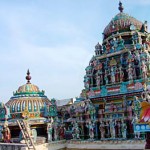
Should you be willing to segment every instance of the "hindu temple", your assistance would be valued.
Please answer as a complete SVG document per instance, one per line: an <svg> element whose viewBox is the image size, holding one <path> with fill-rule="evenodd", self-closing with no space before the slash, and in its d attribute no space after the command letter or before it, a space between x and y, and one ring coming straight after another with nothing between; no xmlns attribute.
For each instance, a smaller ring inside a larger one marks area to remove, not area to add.
<svg viewBox="0 0 150 150"><path fill-rule="evenodd" d="M7 143L22 143L32 145L33 149L37 149L33 145L39 143L49 143L50 145L49 149L58 149L67 148L68 150L75 149L149 149L150 147L150 83L150 35L148 32L148 26L147 21L142 22L124 12L124 8L121 2L119 2L119 13L115 16L112 19L102 32L103 38L102 42L97 43L93 52L93 56L85 69L84 84L84 88L79 96L74 102L70 99L61 105L57 106L57 100L53 99L48 99L44 91L39 90L38 86L31 84L31 77L28 69L26 78L27 83L19 87L17 91L13 92L13 95L6 104L1 103L0 107L1 133L2 131L1 141ZM54 148L55 143L57 147L63 143L64 147ZM30 137L30 141L26 139Z"/></svg>

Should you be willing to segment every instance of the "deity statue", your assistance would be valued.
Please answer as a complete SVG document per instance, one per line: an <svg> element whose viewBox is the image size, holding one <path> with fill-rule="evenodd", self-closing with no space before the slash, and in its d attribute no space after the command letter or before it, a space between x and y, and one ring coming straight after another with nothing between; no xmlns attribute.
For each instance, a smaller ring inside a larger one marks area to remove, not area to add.
<svg viewBox="0 0 150 150"><path fill-rule="evenodd" d="M100 71L100 85L101 85L105 84L103 82L103 78L102 71Z"/></svg>
<svg viewBox="0 0 150 150"><path fill-rule="evenodd" d="M103 121L101 121L100 124L99 128L101 135L101 139L104 139L105 137L105 125Z"/></svg>
<svg viewBox="0 0 150 150"><path fill-rule="evenodd" d="M132 51L128 51L128 63L129 63L133 62L134 58L134 57L131 52Z"/></svg>
<svg viewBox="0 0 150 150"><path fill-rule="evenodd" d="M123 81L124 77L124 72L122 71L122 67L120 65L119 69L120 81L121 83Z"/></svg>
<svg viewBox="0 0 150 150"><path fill-rule="evenodd" d="M97 75L96 80L96 85L99 86L100 86L100 77L101 76Z"/></svg>
<svg viewBox="0 0 150 150"><path fill-rule="evenodd" d="M110 103L110 109L109 107L111 113L112 112L116 112L117 110L117 106L113 104L115 103L112 101Z"/></svg>
<svg viewBox="0 0 150 150"><path fill-rule="evenodd" d="M80 139L80 130L77 122L73 123L72 134L73 132L73 139Z"/></svg>
<svg viewBox="0 0 150 150"><path fill-rule="evenodd" d="M107 70L109 66L110 61L108 57L107 57L105 62L104 65L104 69Z"/></svg>
<svg viewBox="0 0 150 150"><path fill-rule="evenodd" d="M91 103L93 102L87 101L85 107L85 112L89 113L90 115L91 120L94 120L95 118L95 108L93 104Z"/></svg>
<svg viewBox="0 0 150 150"><path fill-rule="evenodd" d="M120 72L119 68L116 68L116 72L115 77L116 82L119 82L120 74Z"/></svg>
<svg viewBox="0 0 150 150"><path fill-rule="evenodd" d="M115 72L112 66L111 69L111 82L114 83L115 83Z"/></svg>
<svg viewBox="0 0 150 150"><path fill-rule="evenodd" d="M139 120L137 116L137 114L135 114L135 117L133 119L131 123L134 125L134 124L139 122ZM136 139L140 139L140 132L134 132L135 138Z"/></svg>
<svg viewBox="0 0 150 150"><path fill-rule="evenodd" d="M140 62L139 62L138 58L135 57L134 62L134 66L135 72L134 70L137 80L139 78L140 74L140 65L139 67Z"/></svg>
<svg viewBox="0 0 150 150"><path fill-rule="evenodd" d="M52 126L52 122L51 122L47 124L47 130L48 138L48 142L51 142L52 140L52 133L53 127Z"/></svg>
<svg viewBox="0 0 150 150"><path fill-rule="evenodd" d="M115 139L116 138L116 134L115 129L116 124L115 120L113 120L111 119L109 124L110 126L110 130L111 138Z"/></svg>
<svg viewBox="0 0 150 150"><path fill-rule="evenodd" d="M142 75L143 79L146 79L147 77L147 72L148 74L146 63L145 65L144 61L142 61L141 69L142 67L141 71L142 69Z"/></svg>
<svg viewBox="0 0 150 150"><path fill-rule="evenodd" d="M127 126L123 119L121 121L121 130L122 136L125 140L126 139L127 127Z"/></svg>
<svg viewBox="0 0 150 150"><path fill-rule="evenodd" d="M141 36L138 32L136 32L132 35L132 39L133 45L135 45L137 50L140 50L141 48L142 41Z"/></svg>
<svg viewBox="0 0 150 150"><path fill-rule="evenodd" d="M60 126L60 130L59 134L60 140L64 140L65 136L65 134L66 128L62 125Z"/></svg>
<svg viewBox="0 0 150 150"><path fill-rule="evenodd" d="M116 124L118 133L117 131L118 134L118 137L121 137L121 122L119 120Z"/></svg>
<svg viewBox="0 0 150 150"><path fill-rule="evenodd" d="M121 36L120 34L119 37L117 41L119 42L117 42L118 44L117 51L124 49L125 45L124 47L124 41Z"/></svg>
<svg viewBox="0 0 150 150"><path fill-rule="evenodd" d="M130 63L127 71L128 72L128 76L129 80L133 80L133 69Z"/></svg>
<svg viewBox="0 0 150 150"><path fill-rule="evenodd" d="M70 108L69 113L72 118L75 114L75 111L76 109L74 105L71 105Z"/></svg>
<svg viewBox="0 0 150 150"><path fill-rule="evenodd" d="M107 136L108 139L110 136L110 128L109 121L106 121L106 126L105 124L106 128L106 133L105 133Z"/></svg>
<svg viewBox="0 0 150 150"><path fill-rule="evenodd" d="M106 41L106 45L105 45L107 53L110 53L111 46L108 40Z"/></svg>
<svg viewBox="0 0 150 150"><path fill-rule="evenodd" d="M10 143L11 141L10 142L11 139L11 135L10 130L8 126L8 122L6 121L5 121L2 132L3 136L3 139L5 143Z"/></svg>
<svg viewBox="0 0 150 150"><path fill-rule="evenodd" d="M141 60L140 55L138 51L136 51L135 54L135 59L137 59L140 63Z"/></svg>
<svg viewBox="0 0 150 150"><path fill-rule="evenodd" d="M59 136L58 137L59 134L58 130L59 132L58 122L57 121L59 120L56 120L54 124L54 137L55 141L57 141Z"/></svg>
<svg viewBox="0 0 150 150"><path fill-rule="evenodd" d="M99 119L103 119L104 112L104 108L99 108L98 113L98 115Z"/></svg>
<svg viewBox="0 0 150 150"><path fill-rule="evenodd" d="M84 78L84 87L87 89L91 88L90 87L90 78L86 76Z"/></svg>
<svg viewBox="0 0 150 150"><path fill-rule="evenodd" d="M52 141L52 137L53 127L53 118L51 116L51 119L49 123L47 123L47 130L48 138L48 142L51 142Z"/></svg>
<svg viewBox="0 0 150 150"><path fill-rule="evenodd" d="M90 140L93 140L94 138L94 133L95 123L94 123L90 121L87 125L86 123L86 125L89 130L89 134Z"/></svg>
<svg viewBox="0 0 150 150"><path fill-rule="evenodd" d="M134 101L132 106L134 114L139 115L140 109L141 109L140 102L141 101L139 101L137 96L134 96Z"/></svg>
<svg viewBox="0 0 150 150"><path fill-rule="evenodd" d="M113 52L117 51L118 46L118 42L115 37L112 39L113 46L112 49L113 47Z"/></svg>
<svg viewBox="0 0 150 150"><path fill-rule="evenodd" d="M130 104L128 104L127 110L129 119L131 119L133 115L133 113L132 108L133 110L132 106L132 102L130 100Z"/></svg>
<svg viewBox="0 0 150 150"><path fill-rule="evenodd" d="M120 60L122 67L122 68L126 68L128 64L126 57L123 55L121 55Z"/></svg>

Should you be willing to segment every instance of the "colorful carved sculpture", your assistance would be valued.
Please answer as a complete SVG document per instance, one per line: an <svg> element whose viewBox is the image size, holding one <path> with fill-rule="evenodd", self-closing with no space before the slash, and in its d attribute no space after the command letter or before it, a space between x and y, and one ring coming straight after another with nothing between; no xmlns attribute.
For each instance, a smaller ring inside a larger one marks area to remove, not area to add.
<svg viewBox="0 0 150 150"><path fill-rule="evenodd" d="M72 131L73 139L80 139L80 130L77 122L73 122L73 126Z"/></svg>
<svg viewBox="0 0 150 150"><path fill-rule="evenodd" d="M109 123L110 127L110 130L111 138L115 139L116 138L116 134L115 127L116 123L114 119L113 121L112 118Z"/></svg>
<svg viewBox="0 0 150 150"><path fill-rule="evenodd" d="M147 75L148 71L147 67L144 61L142 61L142 66L141 64L142 71L142 75L143 79L147 79Z"/></svg>
<svg viewBox="0 0 150 150"><path fill-rule="evenodd" d="M105 137L105 126L103 121L101 121L100 124L99 128L101 135L101 139L104 139Z"/></svg>
<svg viewBox="0 0 150 150"><path fill-rule="evenodd" d="M3 137L4 142L6 143L10 143L11 141L11 134L10 130L8 126L8 122L6 121L5 120L4 126L2 131Z"/></svg>
<svg viewBox="0 0 150 150"><path fill-rule="evenodd" d="M126 139L127 130L127 126L123 119L121 121L121 128L122 138Z"/></svg>
<svg viewBox="0 0 150 150"><path fill-rule="evenodd" d="M94 138L94 133L95 123L90 121L87 125L86 125L89 130L89 134L90 140L93 140Z"/></svg>
<svg viewBox="0 0 150 150"><path fill-rule="evenodd" d="M52 124L53 126L53 121L51 121L51 122L47 124L47 130L48 138L48 142L51 142L52 140L52 135L53 129Z"/></svg>

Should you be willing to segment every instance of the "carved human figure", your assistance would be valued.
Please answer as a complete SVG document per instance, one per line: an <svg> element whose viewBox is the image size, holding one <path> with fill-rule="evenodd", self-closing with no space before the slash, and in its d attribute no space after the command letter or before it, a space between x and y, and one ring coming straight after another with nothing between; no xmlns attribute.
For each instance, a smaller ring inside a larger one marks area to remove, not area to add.
<svg viewBox="0 0 150 150"><path fill-rule="evenodd" d="M90 121L86 126L89 128L89 136L92 141L94 138L94 130L95 124L94 123Z"/></svg>
<svg viewBox="0 0 150 150"><path fill-rule="evenodd" d="M139 120L137 116L137 114L135 114L135 116L132 121L131 123L134 125L134 124L139 122ZM136 139L139 139L140 137L140 132L134 132L134 135Z"/></svg>
<svg viewBox="0 0 150 150"><path fill-rule="evenodd" d="M106 58L106 61L104 63L104 69L107 70L109 66L110 61L109 58Z"/></svg>
<svg viewBox="0 0 150 150"><path fill-rule="evenodd" d="M80 130L77 122L76 122L74 123L73 124L73 128L72 129L73 135L73 139L80 139Z"/></svg>
<svg viewBox="0 0 150 150"><path fill-rule="evenodd" d="M98 111L98 113L99 119L103 119L104 111L103 107L102 109L101 107Z"/></svg>
<svg viewBox="0 0 150 150"><path fill-rule="evenodd" d="M117 50L122 50L124 47L124 41L121 36L120 34L119 37L117 41L119 41L117 43L118 45Z"/></svg>
<svg viewBox="0 0 150 150"><path fill-rule="evenodd" d="M11 137L10 129L9 129L7 121L6 123L5 121L4 126L2 131L4 142L6 143L10 143Z"/></svg>
<svg viewBox="0 0 150 150"><path fill-rule="evenodd" d="M137 96L134 96L134 100L132 108L133 108L134 114L135 115L139 115L140 111L139 111L141 107L140 105L140 101L139 101Z"/></svg>
<svg viewBox="0 0 150 150"><path fill-rule="evenodd" d="M133 80L133 70L131 65L130 63L127 71L128 71L128 76L129 80Z"/></svg>
<svg viewBox="0 0 150 150"><path fill-rule="evenodd" d="M110 106L110 112L114 112L115 105L114 105L113 101L111 101Z"/></svg>
<svg viewBox="0 0 150 150"><path fill-rule="evenodd" d="M87 89L89 89L90 85L90 78L88 77L84 77L84 87Z"/></svg>
<svg viewBox="0 0 150 150"><path fill-rule="evenodd" d="M106 49L107 53L110 53L111 46L108 40L106 42Z"/></svg>
<svg viewBox="0 0 150 150"><path fill-rule="evenodd" d="M131 51L128 51L128 63L134 62L133 61L134 59L132 54Z"/></svg>
<svg viewBox="0 0 150 150"><path fill-rule="evenodd" d="M105 137L105 125L103 121L101 121L100 123L99 130L100 128L101 138L102 139L106 138Z"/></svg>
<svg viewBox="0 0 150 150"><path fill-rule="evenodd" d="M48 142L51 142L52 140L52 131L53 127L52 129L52 123L48 123L47 126L47 130L48 138Z"/></svg>
<svg viewBox="0 0 150 150"><path fill-rule="evenodd" d="M72 118L74 116L76 111L76 107L73 105L71 105L70 108L69 113Z"/></svg>
<svg viewBox="0 0 150 150"><path fill-rule="evenodd" d="M99 86L100 86L100 77L101 76L97 75L96 80L96 85Z"/></svg>
<svg viewBox="0 0 150 150"><path fill-rule="evenodd" d="M120 60L122 67L122 68L126 68L127 64L128 64L127 61L126 57L123 55L121 55Z"/></svg>
<svg viewBox="0 0 150 150"><path fill-rule="evenodd" d="M106 126L107 138L111 137L110 136L110 126L109 121L106 121L106 125L104 126Z"/></svg>
<svg viewBox="0 0 150 150"><path fill-rule="evenodd" d="M118 137L121 137L121 124L119 120L117 123L117 125Z"/></svg>
<svg viewBox="0 0 150 150"><path fill-rule="evenodd" d="M122 125L121 123L121 129L122 137L126 139L127 127L127 126L123 119L121 121Z"/></svg>
<svg viewBox="0 0 150 150"><path fill-rule="evenodd" d="M118 46L118 42L115 37L114 37L112 41L113 45L113 48L112 46L114 53L116 51Z"/></svg>
<svg viewBox="0 0 150 150"><path fill-rule="evenodd" d="M115 78L116 82L119 82L120 72L118 67L116 70L116 73Z"/></svg>
<svg viewBox="0 0 150 150"><path fill-rule="evenodd" d="M141 61L140 55L138 51L136 51L135 54L135 59L138 59L136 60Z"/></svg>
<svg viewBox="0 0 150 150"><path fill-rule="evenodd" d="M111 119L109 125L110 123L110 130L111 138L115 139L116 138L115 125L116 125L115 121Z"/></svg>
<svg viewBox="0 0 150 150"><path fill-rule="evenodd" d="M56 142L58 140L58 136L59 132L58 134L59 128L58 127L58 123L55 123L54 128L54 138Z"/></svg>
<svg viewBox="0 0 150 150"><path fill-rule="evenodd" d="M132 107L132 103L128 105L130 106L127 107L128 116L130 120L131 119L133 115Z"/></svg>
<svg viewBox="0 0 150 150"><path fill-rule="evenodd" d="M145 63L144 62L143 60L142 62L141 68L142 72L142 76L144 80L145 79L147 78L147 74L148 70L147 72L147 67Z"/></svg>
<svg viewBox="0 0 150 150"><path fill-rule="evenodd" d="M120 65L119 69L120 81L121 83L123 81L124 77L124 72L122 71L122 67Z"/></svg>
<svg viewBox="0 0 150 150"><path fill-rule="evenodd" d="M139 63L140 63L138 59L135 57L134 62L134 66L135 72L134 70L137 80L139 78L140 74L140 67Z"/></svg>
<svg viewBox="0 0 150 150"><path fill-rule="evenodd" d="M91 121L92 120L96 119L95 118L95 108L93 104L91 103L93 102L87 101L85 108L85 113L86 111L89 115L90 114Z"/></svg>
<svg viewBox="0 0 150 150"><path fill-rule="evenodd" d="M115 72L112 66L111 69L111 82L114 83L115 83Z"/></svg>
<svg viewBox="0 0 150 150"><path fill-rule="evenodd" d="M60 140L63 140L65 138L65 134L66 128L62 125L61 124L59 134Z"/></svg>

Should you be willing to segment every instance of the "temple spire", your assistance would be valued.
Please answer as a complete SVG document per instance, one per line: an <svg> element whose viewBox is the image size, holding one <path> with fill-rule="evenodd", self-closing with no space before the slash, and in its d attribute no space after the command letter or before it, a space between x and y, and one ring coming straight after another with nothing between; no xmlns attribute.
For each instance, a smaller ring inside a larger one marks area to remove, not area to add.
<svg viewBox="0 0 150 150"><path fill-rule="evenodd" d="M30 83L31 78L29 68L27 71L26 81L27 79L27 84L31 84Z"/></svg>
<svg viewBox="0 0 150 150"><path fill-rule="evenodd" d="M124 8L123 9L122 3L123 2L119 1L119 5L118 10L119 8L120 13L122 13Z"/></svg>

